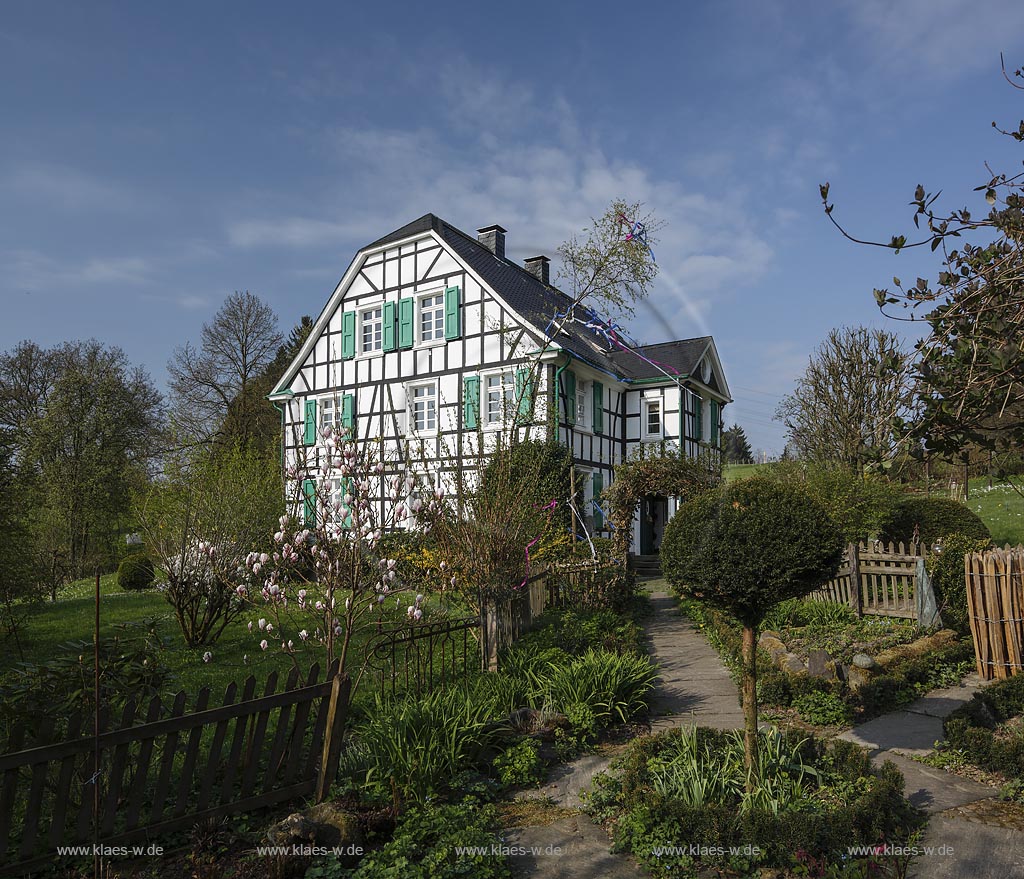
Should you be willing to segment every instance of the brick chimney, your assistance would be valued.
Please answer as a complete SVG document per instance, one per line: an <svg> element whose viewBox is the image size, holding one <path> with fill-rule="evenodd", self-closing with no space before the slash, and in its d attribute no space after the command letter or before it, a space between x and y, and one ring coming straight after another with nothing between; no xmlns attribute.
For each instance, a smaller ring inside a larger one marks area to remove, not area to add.
<svg viewBox="0 0 1024 879"><path fill-rule="evenodd" d="M505 259L505 234L508 231L499 225L492 225L478 229L478 241L499 258Z"/></svg>
<svg viewBox="0 0 1024 879"><path fill-rule="evenodd" d="M545 285L549 285L549 265L550 261L548 257L542 255L525 259L524 263L527 270Z"/></svg>

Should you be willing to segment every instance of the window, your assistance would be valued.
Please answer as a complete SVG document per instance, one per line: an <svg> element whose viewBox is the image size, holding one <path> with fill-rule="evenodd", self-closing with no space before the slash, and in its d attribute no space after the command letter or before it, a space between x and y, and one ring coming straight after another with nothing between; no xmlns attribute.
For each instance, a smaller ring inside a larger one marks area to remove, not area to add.
<svg viewBox="0 0 1024 879"><path fill-rule="evenodd" d="M588 406L590 390L590 382L577 381L576 388L576 419L575 423L578 428L584 428L588 427Z"/></svg>
<svg viewBox="0 0 1024 879"><path fill-rule="evenodd" d="M378 307L361 312L362 329L361 336L361 352L366 353L382 350L383 340L383 330L382 307Z"/></svg>
<svg viewBox="0 0 1024 879"><path fill-rule="evenodd" d="M657 399L643 401L643 410L642 414L643 422L643 432L645 438L661 438L663 430L661 400Z"/></svg>
<svg viewBox="0 0 1024 879"><path fill-rule="evenodd" d="M321 431L328 427L335 428L340 422L340 401L332 396L325 398L321 398L319 402L320 412L320 427Z"/></svg>
<svg viewBox="0 0 1024 879"><path fill-rule="evenodd" d="M485 410L485 425L497 425L502 424L507 414L511 416L514 404L515 390L514 374L510 372L505 372L498 374L488 375L485 380L486 405Z"/></svg>
<svg viewBox="0 0 1024 879"><path fill-rule="evenodd" d="M422 297L419 301L419 333L420 341L425 342L444 340L445 336L445 305L443 292Z"/></svg>
<svg viewBox="0 0 1024 879"><path fill-rule="evenodd" d="M417 433L433 432L437 430L437 387L435 383L412 386L409 392L409 413L412 430Z"/></svg>

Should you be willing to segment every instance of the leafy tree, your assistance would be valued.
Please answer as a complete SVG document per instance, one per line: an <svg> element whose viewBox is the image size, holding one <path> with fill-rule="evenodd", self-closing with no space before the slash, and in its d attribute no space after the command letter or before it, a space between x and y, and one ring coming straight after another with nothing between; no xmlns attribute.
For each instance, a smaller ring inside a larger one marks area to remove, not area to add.
<svg viewBox="0 0 1024 879"><path fill-rule="evenodd" d="M43 553L65 560L71 571L79 575L87 562L112 561L133 490L146 479L152 462L159 451L163 417L162 398L144 369L131 366L122 350L92 341L68 343L44 353L50 362L46 368L53 377L42 411L26 423L23 449L22 486L34 490L34 531L44 544Z"/></svg>
<svg viewBox="0 0 1024 879"><path fill-rule="evenodd" d="M231 293L211 321L203 325L198 349L189 342L177 349L168 364L174 425L186 441L202 445L216 441L229 445L236 441L248 445L261 434L260 421L273 411L263 398L263 380L267 368L274 359L281 341L277 318L272 309L254 294L246 291Z"/></svg>
<svg viewBox="0 0 1024 879"><path fill-rule="evenodd" d="M0 440L0 531L3 535L0 545L0 627L13 641L18 654L22 656L21 628L39 592L39 583L31 548L31 535L23 512L23 504L18 501L18 484L16 480L9 446Z"/></svg>
<svg viewBox="0 0 1024 879"><path fill-rule="evenodd" d="M756 788L758 776L756 669L757 630L769 610L783 600L807 595L836 574L843 552L843 538L825 510L800 487L757 477L718 487L685 503L667 525L661 552L663 571L678 591L731 613L742 625L742 692L745 723L745 751L749 790Z"/></svg>
<svg viewBox="0 0 1024 879"><path fill-rule="evenodd" d="M876 535L889 524L901 497L899 489L874 474L860 475L841 465L788 460L782 460L771 465L766 475L781 482L800 486L829 513L841 532L846 543L866 540Z"/></svg>
<svg viewBox="0 0 1024 879"><path fill-rule="evenodd" d="M215 642L225 628L245 610L237 591L247 566L246 561L251 551L269 550L276 525L284 504L279 464L270 456L237 444L225 449L197 453L188 468L171 461L164 478L139 496L136 509L148 552L166 581L165 594L187 645L194 647Z"/></svg>
<svg viewBox="0 0 1024 879"><path fill-rule="evenodd" d="M722 435L723 443L724 462L731 464L742 464L753 463L753 457L752 450L743 428L734 423L732 427L724 430Z"/></svg>
<svg viewBox="0 0 1024 879"><path fill-rule="evenodd" d="M897 451L893 433L894 421L907 416L909 363L898 338L893 333L861 327L834 329L812 355L804 373L797 381L794 392L783 399L776 416L787 426L790 446L799 458L822 463L836 463L861 471L868 463L890 463Z"/></svg>
<svg viewBox="0 0 1024 879"><path fill-rule="evenodd" d="M975 189L986 202L977 215L966 207L945 211L938 206L939 192L931 192L918 184L911 200L916 237L895 233L888 242L857 239L836 219L828 182L820 187L825 213L844 236L859 244L888 248L897 253L907 249L926 247L940 255L942 265L933 282L922 277L905 284L895 276L892 287L874 290L875 300L884 315L902 320L923 321L930 331L918 344L914 376L920 403L918 417L902 426L907 435L917 441L920 454L932 451L957 458L971 445L997 452L1018 450L1024 442L1024 358L1020 354L1024 332L1024 174L994 172L986 166L986 175ZM1018 143L1024 143L1023 120L1017 127L1003 131L994 121L991 126ZM1008 75L1004 67L1003 75L1013 87L1024 90L1022 69ZM903 315L892 311L902 307Z"/></svg>

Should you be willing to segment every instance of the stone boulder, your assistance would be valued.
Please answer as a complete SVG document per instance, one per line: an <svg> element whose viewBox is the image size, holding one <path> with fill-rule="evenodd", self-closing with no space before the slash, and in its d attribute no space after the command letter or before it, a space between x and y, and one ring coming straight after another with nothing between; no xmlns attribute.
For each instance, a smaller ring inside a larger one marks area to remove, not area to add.
<svg viewBox="0 0 1024 879"><path fill-rule="evenodd" d="M316 805L300 813L294 813L268 829L266 836L267 842L272 846L301 848L312 846L337 849L344 858L351 858L351 864L358 860L364 850L364 834L359 816L335 804L327 802Z"/></svg>

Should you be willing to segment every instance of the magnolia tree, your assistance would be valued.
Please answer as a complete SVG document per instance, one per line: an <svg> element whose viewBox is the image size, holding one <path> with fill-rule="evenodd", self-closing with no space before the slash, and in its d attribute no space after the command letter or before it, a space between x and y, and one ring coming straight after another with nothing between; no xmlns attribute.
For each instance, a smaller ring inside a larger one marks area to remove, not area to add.
<svg viewBox="0 0 1024 879"><path fill-rule="evenodd" d="M321 464L312 471L299 462L285 471L292 490L292 511L280 517L269 551L252 551L245 560L245 577L235 590L252 615L247 625L262 650L278 649L290 655L297 664L299 655L322 651L328 664L337 659L342 670L348 667L354 635L362 629L377 624L386 610L405 607L403 616L415 622L422 618L424 596L399 576L398 560L388 556L385 535L394 530L426 528L426 517L436 511L443 494L396 462L388 462L376 446L352 441L346 432L325 428L321 433Z"/></svg>

